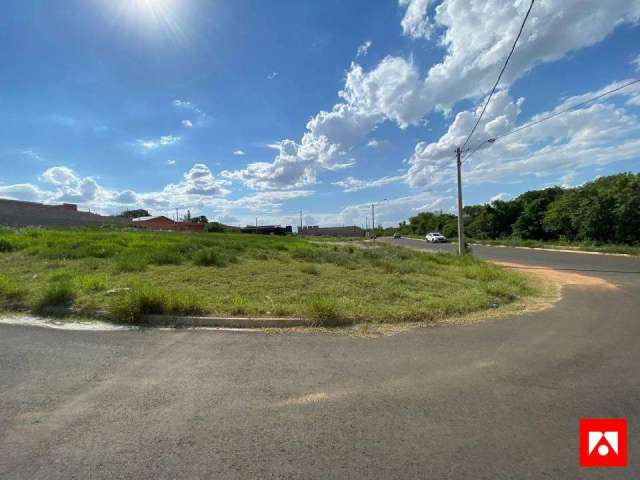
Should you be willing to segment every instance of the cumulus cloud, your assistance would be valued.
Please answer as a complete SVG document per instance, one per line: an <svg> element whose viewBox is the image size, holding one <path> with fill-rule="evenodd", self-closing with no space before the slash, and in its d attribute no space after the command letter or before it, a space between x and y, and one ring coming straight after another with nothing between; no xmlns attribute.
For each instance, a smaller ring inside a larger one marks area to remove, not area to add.
<svg viewBox="0 0 640 480"><path fill-rule="evenodd" d="M40 177L40 181L54 185L68 185L76 183L78 180L78 178L72 169L64 166L57 166L46 169Z"/></svg>
<svg viewBox="0 0 640 480"><path fill-rule="evenodd" d="M187 128L191 128L193 127L193 123L190 120L186 119L181 121L182 125Z"/></svg>
<svg viewBox="0 0 640 480"><path fill-rule="evenodd" d="M233 150L233 154L239 156L244 156L245 154L244 150L238 149L234 151Z"/></svg>
<svg viewBox="0 0 640 480"><path fill-rule="evenodd" d="M230 192L223 187L229 183L227 181L216 179L212 172L205 164L197 163L191 167L189 171L185 173L181 182L177 184L168 184L163 191L169 194L186 195L221 196Z"/></svg>
<svg viewBox="0 0 640 480"><path fill-rule="evenodd" d="M431 0L398 0L401 7L406 7L406 11L401 23L403 34L415 39L420 38L429 39L434 31L435 26L431 23L427 13Z"/></svg>
<svg viewBox="0 0 640 480"><path fill-rule="evenodd" d="M243 182L249 187L261 190L291 188L315 182L320 172L340 163L340 157L345 155L382 122L390 121L402 128L423 123L426 114L435 109L446 111L462 99L477 99L489 90L520 26L527 4L517 0L445 0L436 7L433 19L427 18L430 2L423 0L402 0L401 5L407 7L403 28L408 35L425 37L439 33L438 40L445 52L442 61L433 65L424 76L410 59L388 56L372 69L367 71L354 62L346 75L344 88L338 93L340 100L330 111L320 111L307 124L307 128L300 141L284 140L278 144L279 153L272 162L251 163L244 169L225 173L226 177ZM640 0L548 0L536 3L519 44L517 52L503 78L503 89L539 64L556 60L573 51L590 46L602 40L620 24L636 22L640 19ZM500 131L500 119L491 128Z"/></svg>
<svg viewBox="0 0 640 480"><path fill-rule="evenodd" d="M34 185L26 183L18 184L0 186L0 197L18 200L26 201L43 202L49 197L49 192L40 189Z"/></svg>
<svg viewBox="0 0 640 480"><path fill-rule="evenodd" d="M611 96L603 103L589 104L521 131L491 144L487 143L463 163L466 183L496 182L511 177L534 176L538 177L563 175L590 166L599 166L640 157L640 117L626 108L625 100L638 94L640 87L622 90ZM434 143L418 143L410 160L408 183L413 186L440 186L454 181L454 148L462 143L478 110L474 113L470 111L458 112L448 131ZM494 97L478 129L476 143L506 133L527 122L517 122L524 99L513 100L506 91L500 91ZM607 86L600 90L568 98L551 111L538 113L528 121L533 122L575 105L606 90L610 90L629 81L621 81Z"/></svg>

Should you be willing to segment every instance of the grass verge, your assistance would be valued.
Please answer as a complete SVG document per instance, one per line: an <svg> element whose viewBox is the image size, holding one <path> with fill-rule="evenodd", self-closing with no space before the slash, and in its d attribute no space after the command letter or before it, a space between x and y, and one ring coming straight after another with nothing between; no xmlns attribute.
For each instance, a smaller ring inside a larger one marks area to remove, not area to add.
<svg viewBox="0 0 640 480"><path fill-rule="evenodd" d="M471 257L461 258L445 254L434 255L382 244L357 245L310 241L300 238L208 233L204 234L85 229L56 230L55 229L0 229L0 245L12 245L0 252L0 306L5 309L24 309L41 310L48 306L70 305L83 313L107 311L122 322L136 323L147 313L304 317L322 322L343 319L359 322L430 322L451 316L490 310L535 293L535 287L520 273L507 271Z"/></svg>

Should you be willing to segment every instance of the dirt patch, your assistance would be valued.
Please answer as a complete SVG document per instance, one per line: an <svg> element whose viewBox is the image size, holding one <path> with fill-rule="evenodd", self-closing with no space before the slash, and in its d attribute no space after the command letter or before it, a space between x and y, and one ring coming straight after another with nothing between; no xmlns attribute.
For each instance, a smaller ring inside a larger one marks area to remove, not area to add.
<svg viewBox="0 0 640 480"><path fill-rule="evenodd" d="M598 277L585 275L571 271L557 270L544 267L535 267L523 265L515 263L505 262L491 262L497 265L516 270L533 275L545 281L555 282L561 286L568 285L590 288L600 288L612 290L618 289L618 286L602 278Z"/></svg>

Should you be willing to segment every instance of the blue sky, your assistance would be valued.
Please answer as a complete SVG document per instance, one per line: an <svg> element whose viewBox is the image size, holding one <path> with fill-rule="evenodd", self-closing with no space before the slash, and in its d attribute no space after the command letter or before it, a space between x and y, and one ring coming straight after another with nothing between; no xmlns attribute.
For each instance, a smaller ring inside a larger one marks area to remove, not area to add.
<svg viewBox="0 0 640 480"><path fill-rule="evenodd" d="M308 224L363 224L371 202L378 203L378 220L388 226L426 209L449 210L454 207L454 149L467 135L513 41L529 3L521 0L343 0L262 2L243 0L67 0L60 2L4 0L0 10L0 196L51 203L71 201L105 214L142 206L157 214L169 214L178 208L233 224L262 223L297 224L301 208ZM474 139L483 140L509 131L537 117L640 75L640 0L538 0L514 57ZM549 185L577 185L601 175L640 170L640 89L635 86L482 149L464 163L465 203L481 203Z"/></svg>

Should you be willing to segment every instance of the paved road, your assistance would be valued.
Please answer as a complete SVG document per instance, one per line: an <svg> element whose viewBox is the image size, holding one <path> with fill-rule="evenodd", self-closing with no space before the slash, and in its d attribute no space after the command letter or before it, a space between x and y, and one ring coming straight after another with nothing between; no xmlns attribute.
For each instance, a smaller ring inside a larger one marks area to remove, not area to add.
<svg viewBox="0 0 640 480"><path fill-rule="evenodd" d="M620 285L616 290L567 287L559 304L551 310L463 327L438 327L377 339L315 334L271 335L260 333L193 331L78 332L0 325L0 479L216 478L250 479L255 478L509 479L640 478L640 260L629 258L475 247L480 256L516 262L580 270L585 274L602 276ZM579 470L577 463L577 430L580 417L626 417L630 425L628 470Z"/></svg>

